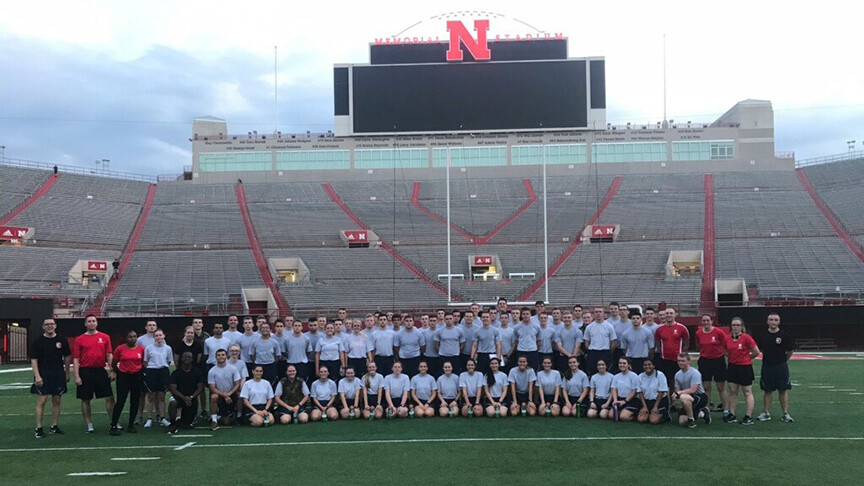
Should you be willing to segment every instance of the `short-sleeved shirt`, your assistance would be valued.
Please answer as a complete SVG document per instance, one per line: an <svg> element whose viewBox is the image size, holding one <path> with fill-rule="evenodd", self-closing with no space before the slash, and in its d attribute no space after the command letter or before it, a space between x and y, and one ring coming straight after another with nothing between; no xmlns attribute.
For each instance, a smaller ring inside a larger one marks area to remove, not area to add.
<svg viewBox="0 0 864 486"><path fill-rule="evenodd" d="M287 384L287 378L283 378L278 382L274 392L274 396L278 396L283 398L284 401L287 397L282 397L284 391L283 380L286 380ZM301 382L301 391L303 396L307 396L311 393L305 381L299 378L295 378Z"/></svg>
<svg viewBox="0 0 864 486"><path fill-rule="evenodd" d="M526 324L520 322L514 326L513 330L516 343L516 347L517 351L521 351L530 352L538 350L537 342L540 338L541 330L539 324L533 323Z"/></svg>
<svg viewBox="0 0 864 486"><path fill-rule="evenodd" d="M589 342L588 349L596 351L608 351L611 347L611 342L618 338L613 326L607 322L598 323L594 321L587 326L584 333L584 340Z"/></svg>
<svg viewBox="0 0 864 486"><path fill-rule="evenodd" d="M660 345L660 350L661 358L668 361L676 361L678 354L683 351L683 342L689 342L690 334L685 326L677 322L671 325L664 325L659 327L655 332L655 341Z"/></svg>
<svg viewBox="0 0 864 486"><path fill-rule="evenodd" d="M351 381L347 378L343 378L339 381L337 389L338 393L344 393L346 400L353 400L356 395L358 390L362 389L363 385L362 380L355 377Z"/></svg>
<svg viewBox="0 0 864 486"><path fill-rule="evenodd" d="M619 339L624 331L632 327L632 323L629 319L627 320L620 320L615 321L608 321L613 327Z"/></svg>
<svg viewBox="0 0 864 486"><path fill-rule="evenodd" d="M342 344L345 346L348 358L357 359L366 359L370 350L368 338L363 334L355 334L353 333L346 336Z"/></svg>
<svg viewBox="0 0 864 486"><path fill-rule="evenodd" d="M260 338L252 343L253 348L251 352L255 359L255 363L264 365L274 363L279 355L280 356L282 352L280 339L271 335L268 339Z"/></svg>
<svg viewBox="0 0 864 486"><path fill-rule="evenodd" d="M31 342L30 349L30 357L38 361L38 368L40 372L44 370L53 370L58 371L64 369L66 356L71 356L71 349L66 338L56 334L51 338L46 338L43 333Z"/></svg>
<svg viewBox="0 0 864 486"><path fill-rule="evenodd" d="M107 334L100 332L93 334L83 334L77 337L72 348L73 358L78 358L79 368L103 368L107 366L107 354L112 354L111 342Z"/></svg>
<svg viewBox="0 0 864 486"><path fill-rule="evenodd" d="M334 396L338 393L338 388L335 382L329 378L324 383L319 380L315 380L312 385L310 395L315 398L323 405L324 405Z"/></svg>
<svg viewBox="0 0 864 486"><path fill-rule="evenodd" d="M144 359L147 363L147 368L151 369L168 368L173 362L173 350L169 345L165 344L160 345L152 344L145 348L144 355Z"/></svg>
<svg viewBox="0 0 864 486"><path fill-rule="evenodd" d="M686 371L680 370L675 374L674 383L676 389L681 390L687 389L698 384L697 393L706 393L702 385L702 378L701 374L696 368L691 367Z"/></svg>
<svg viewBox="0 0 864 486"><path fill-rule="evenodd" d="M515 367L510 370L508 377L509 383L514 383L516 388L516 392L522 394L527 394L532 385L531 382L536 382L537 376L533 368L526 368L524 371L517 367Z"/></svg>
<svg viewBox="0 0 864 486"><path fill-rule="evenodd" d="M204 353L207 357L205 363L215 365L216 363L216 352L221 349L225 350L227 352L232 343L231 339L224 336L219 338L214 336L208 337L204 342Z"/></svg>
<svg viewBox="0 0 864 486"><path fill-rule="evenodd" d="M508 355L513 348L514 342L514 333L513 328L509 326L505 328L501 327L498 328L502 351L502 355Z"/></svg>
<svg viewBox="0 0 864 486"><path fill-rule="evenodd" d="M496 343L500 341L500 331L490 326L489 328L480 327L476 330L475 336L477 344L477 352L489 354L497 352L497 348Z"/></svg>
<svg viewBox="0 0 864 486"><path fill-rule="evenodd" d="M256 405L261 405L274 398L274 392L270 383L264 380L254 381L256 380L250 380L245 382L240 393L240 397L243 398L248 399L251 404Z"/></svg>
<svg viewBox="0 0 864 486"><path fill-rule="evenodd" d="M494 384L489 387L489 393L494 400L498 400L502 395L506 394L508 385L509 385L508 376L502 372L500 370L494 374ZM484 378L485 384L489 385L487 378Z"/></svg>
<svg viewBox="0 0 864 486"><path fill-rule="evenodd" d="M464 332L461 328L456 326L450 327L444 326L437 330L435 336L434 340L439 343L439 348L438 352L441 357L451 357L459 355L461 347L460 344L465 342L466 338Z"/></svg>
<svg viewBox="0 0 864 486"><path fill-rule="evenodd" d="M779 364L787 361L787 352L795 350L795 342L791 335L782 329L776 333L772 333L766 329L757 335L757 342L762 353L763 364Z"/></svg>
<svg viewBox="0 0 864 486"><path fill-rule="evenodd" d="M700 356L707 359L715 359L724 357L725 345L725 334L719 327L714 327L710 333L705 333L704 328L700 327L696 332L696 339L698 343L700 351Z"/></svg>
<svg viewBox="0 0 864 486"><path fill-rule="evenodd" d="M561 385L569 396L577 397L581 396L583 390L590 387L590 383L586 373L582 370L578 370L568 379L562 376L562 381Z"/></svg>
<svg viewBox="0 0 864 486"><path fill-rule="evenodd" d="M203 384L204 378L201 370L192 366L189 371L186 371L181 368L176 369L171 375L171 379L170 383L175 385L178 391L183 395L188 397L194 394L197 390L199 385Z"/></svg>
<svg viewBox="0 0 864 486"><path fill-rule="evenodd" d="M559 371L554 369L547 372L546 369L536 373L536 385L542 389L544 395L554 395L556 389L561 383L561 375Z"/></svg>
<svg viewBox="0 0 864 486"><path fill-rule="evenodd" d="M393 356L393 349L395 336L395 332L390 329L382 329L377 326L371 334L369 338L370 343L375 351L376 356Z"/></svg>
<svg viewBox="0 0 864 486"><path fill-rule="evenodd" d="M443 399L450 400L457 398L459 391L459 376L452 373L450 375L444 374L438 377L437 382L438 389Z"/></svg>
<svg viewBox="0 0 864 486"><path fill-rule="evenodd" d="M148 334L143 334L138 337L136 341L136 345L139 345L146 349L148 345L155 344L155 337L153 337Z"/></svg>
<svg viewBox="0 0 864 486"><path fill-rule="evenodd" d="M750 354L750 350L756 347L756 343L751 336L742 333L737 340L733 339L731 335L725 336L725 347L728 354L728 363L743 366L752 365L752 359Z"/></svg>
<svg viewBox="0 0 864 486"><path fill-rule="evenodd" d="M540 343L538 349L539 352L545 354L551 354L553 350L553 344L556 333L556 329L548 325L544 329L541 325L540 333L538 337Z"/></svg>
<svg viewBox="0 0 864 486"><path fill-rule="evenodd" d="M604 373L597 373L591 376L589 383L594 392L595 398L606 399L610 397L613 378L612 374L608 372Z"/></svg>
<svg viewBox="0 0 864 486"><path fill-rule="evenodd" d="M412 328L412 330L402 329L395 335L393 343L394 347L399 347L399 357L406 359L415 358L420 356L420 349L422 346L426 346L426 342L424 333L416 328Z"/></svg>
<svg viewBox="0 0 864 486"><path fill-rule="evenodd" d="M192 344L187 344L182 340L181 340L172 345L173 352L178 356L178 362L183 353L187 352L191 353L193 358L192 365L197 367L201 367L201 357L203 356L204 344L193 339Z"/></svg>
<svg viewBox="0 0 864 486"><path fill-rule="evenodd" d="M410 389L415 392L418 399L423 400L429 400L433 391L437 391L437 383L434 377L428 374L424 375L418 374L410 379Z"/></svg>
<svg viewBox="0 0 864 486"><path fill-rule="evenodd" d="M384 385L384 376L380 374L376 373L374 377L370 375L366 375L363 380L363 385L366 389L368 395L377 395L379 391ZM368 378L368 386L366 382Z"/></svg>
<svg viewBox="0 0 864 486"><path fill-rule="evenodd" d="M145 351L143 347L137 344L133 349L123 344L115 348L113 355L113 362L117 364L117 368L121 373L128 374L132 374L137 373L142 370Z"/></svg>
<svg viewBox="0 0 864 486"><path fill-rule="evenodd" d="M287 354L286 358L289 363L308 363L308 353L313 351L309 337L304 334L296 337L293 333L284 337L283 338L283 353Z"/></svg>
<svg viewBox="0 0 864 486"><path fill-rule="evenodd" d="M481 373L476 371L472 374L466 371L460 374L459 379L459 384L460 388L465 388L469 397L472 398L476 397L478 388L482 388L484 384L484 375Z"/></svg>
<svg viewBox="0 0 864 486"><path fill-rule="evenodd" d="M335 361L340 359L340 353L345 351L343 341L338 337L334 335L333 337L327 337L325 336L318 340L315 350L320 353L320 361Z"/></svg>
<svg viewBox="0 0 864 486"><path fill-rule="evenodd" d="M240 338L243 334L243 333L239 331L235 331L227 330L223 332L223 337L228 338L231 344L239 342Z"/></svg>
<svg viewBox="0 0 864 486"><path fill-rule="evenodd" d="M460 328L463 331L465 339L462 343L461 354L470 354L473 344L476 339L476 334L479 327L476 323L475 319L470 327L465 325L461 325Z"/></svg>
<svg viewBox="0 0 864 486"><path fill-rule="evenodd" d="M619 373L614 375L612 385L617 391L619 399L625 398L637 389L639 380L638 375L631 371L626 372L628 373Z"/></svg>
<svg viewBox="0 0 864 486"><path fill-rule="evenodd" d="M311 331L303 334L309 339L311 348L309 352L312 353L316 348L318 340L324 335L323 332L317 332L313 333Z"/></svg>
<svg viewBox="0 0 864 486"><path fill-rule="evenodd" d="M254 332L250 334L242 333L238 341L241 347L241 357L243 361L247 363L251 363L251 356L253 351L254 343L261 338L259 334Z"/></svg>
<svg viewBox="0 0 864 486"><path fill-rule="evenodd" d="M208 373L208 385L215 385L216 389L223 392L229 392L233 387L235 382L241 380L241 376L237 368L231 365L226 362L226 364L222 366L217 365L211 368Z"/></svg>
<svg viewBox="0 0 864 486"><path fill-rule="evenodd" d="M583 334L581 330L573 325L569 329L565 326L562 326L556 333L555 342L560 344L567 352L571 353L578 351L578 347L583 341Z"/></svg>
<svg viewBox="0 0 864 486"><path fill-rule="evenodd" d="M227 365L232 366L236 368L240 374L240 379L249 379L249 372L245 362L241 359L237 359L235 362L230 359L226 360Z"/></svg>
<svg viewBox="0 0 864 486"><path fill-rule="evenodd" d="M646 358L650 355L650 351L655 348L655 342L653 333L649 330L640 325L637 329L631 326L622 333L619 337L620 347L626 349L626 356L632 358Z"/></svg>
<svg viewBox="0 0 864 486"><path fill-rule="evenodd" d="M644 372L639 375L637 388L637 392L641 392L646 400L655 400L660 392L668 393L668 384L665 376L660 370L656 370L650 375Z"/></svg>
<svg viewBox="0 0 864 486"><path fill-rule="evenodd" d="M390 374L385 377L384 382L384 386L385 390L389 390L391 398L394 399L401 398L404 393L410 390L410 380L407 375L403 374L397 376L394 374Z"/></svg>

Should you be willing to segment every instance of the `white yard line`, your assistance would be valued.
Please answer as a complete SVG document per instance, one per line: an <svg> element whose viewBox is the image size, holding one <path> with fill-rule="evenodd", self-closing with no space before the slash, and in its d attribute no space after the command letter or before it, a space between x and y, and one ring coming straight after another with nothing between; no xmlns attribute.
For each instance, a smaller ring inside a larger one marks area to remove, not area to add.
<svg viewBox="0 0 864 486"><path fill-rule="evenodd" d="M116 458L111 458L112 461L143 461L158 460L161 458L159 457L114 457Z"/></svg>
<svg viewBox="0 0 864 486"><path fill-rule="evenodd" d="M66 476L78 477L101 476L115 476L124 475L128 472L83 472L79 473L70 473Z"/></svg>

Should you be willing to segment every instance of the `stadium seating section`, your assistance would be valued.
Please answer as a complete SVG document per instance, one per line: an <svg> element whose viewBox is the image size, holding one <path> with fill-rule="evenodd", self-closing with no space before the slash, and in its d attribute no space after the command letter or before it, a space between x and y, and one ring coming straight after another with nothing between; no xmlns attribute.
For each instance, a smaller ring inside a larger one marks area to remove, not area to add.
<svg viewBox="0 0 864 486"><path fill-rule="evenodd" d="M447 266L446 183L442 180L416 182L399 177L394 181L316 183L258 183L245 185L249 214L265 257L300 258L310 272L307 279L277 285L290 308L312 310L341 304L355 308L428 307L446 304ZM611 176L566 176L547 180L548 263L559 262L547 285L552 304L622 302L652 305L662 301L693 309L699 302L702 283L699 275L668 277L666 265L671 250L704 250L706 195L704 174L627 174L617 180ZM864 297L864 265L842 241L805 190L796 171L781 172L722 172L713 174L716 278L746 280L751 297L768 301ZM235 307L244 288L263 287L233 184L202 185L172 181L159 184L138 245L105 308L110 312L175 312L205 308L218 312ZM121 256L145 204L148 183L61 173L54 186L8 224L35 227L35 237L23 247L0 246L0 295L16 297L45 296L91 302L101 287L67 284L69 270L80 259L112 260ZM465 275L451 281L454 298L490 302L498 297L534 299L544 298L543 182L539 174L525 179L476 179L458 171L451 180L452 273ZM864 160L852 160L801 169L852 240L864 246ZM36 192L52 174L47 171L0 166L0 217L6 216ZM469 266L470 255L495 255L500 261L501 280L471 280ZM596 223L620 225L615 243L578 243L583 228L593 218ZM379 236L385 245L347 249L338 232L365 226ZM603 205L613 186L618 191Z"/></svg>

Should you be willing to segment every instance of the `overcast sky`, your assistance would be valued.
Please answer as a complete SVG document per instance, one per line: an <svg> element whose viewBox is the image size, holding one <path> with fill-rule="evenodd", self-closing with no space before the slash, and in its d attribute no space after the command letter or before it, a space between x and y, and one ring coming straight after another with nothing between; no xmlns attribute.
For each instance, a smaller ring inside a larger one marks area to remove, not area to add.
<svg viewBox="0 0 864 486"><path fill-rule="evenodd" d="M191 162L191 122L195 116L211 115L226 119L231 133L274 131L274 46L278 46L278 119L281 132L323 132L333 127L332 66L336 63L368 63L368 44L376 38L393 35L420 22L404 35L446 35L444 23L430 18L441 13L484 9L500 15L491 22L491 32L532 33L532 28L568 36L570 57L602 55L606 58L607 122L657 122L663 118L663 34L667 43L668 119L711 122L740 100L751 98L773 101L777 151L795 151L798 159L846 152L848 139L864 149L864 71L861 53L860 16L845 3L830 1L803 4L729 0L721 2L651 2L437 1L426 6L405 1L369 2L271 2L165 1L37 1L4 3L0 13L0 141L7 157L93 167L96 159L111 159L111 169L146 174L178 173Z"/></svg>

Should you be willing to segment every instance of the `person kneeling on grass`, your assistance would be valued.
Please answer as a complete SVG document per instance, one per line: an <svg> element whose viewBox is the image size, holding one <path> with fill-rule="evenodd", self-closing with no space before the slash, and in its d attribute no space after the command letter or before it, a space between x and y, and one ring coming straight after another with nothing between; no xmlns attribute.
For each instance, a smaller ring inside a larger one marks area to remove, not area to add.
<svg viewBox="0 0 864 486"><path fill-rule="evenodd" d="M240 393L244 408L245 416L247 423L253 427L260 427L274 423L273 415L269 412L273 402L274 394L272 386L269 382L263 379L264 371L264 366L257 364L253 368L253 379L248 381L244 384Z"/></svg>
<svg viewBox="0 0 864 486"><path fill-rule="evenodd" d="M618 360L619 373L613 377L612 388L612 396L613 416L616 407L619 413L619 420L628 422L633 421L641 406L641 402L637 399L638 375L630 370L630 360L623 356Z"/></svg>
<svg viewBox="0 0 864 486"><path fill-rule="evenodd" d="M511 369L508 376L512 401L510 408L510 414L516 416L522 413L521 407L524 407L525 414L533 417L536 413L536 406L533 402L533 397L536 378L535 370L528 365L528 358L524 355L519 355L517 362L517 366Z"/></svg>
<svg viewBox="0 0 864 486"><path fill-rule="evenodd" d="M363 387L361 380L356 378L354 369L351 366L345 369L345 377L340 380L337 388L339 395L338 406L341 419L360 418L360 403L361 391Z"/></svg>
<svg viewBox="0 0 864 486"><path fill-rule="evenodd" d="M210 394L210 408L211 416L210 429L214 431L218 429L220 421L224 425L232 424L236 409L236 404L239 399L239 392L241 380L240 374L236 367L227 364L227 351L219 348L216 352L216 365L212 367L208 373L208 383Z"/></svg>
<svg viewBox="0 0 864 486"><path fill-rule="evenodd" d="M321 421L323 416L328 420L336 420L339 414L334 406L338 393L337 385L333 380L329 379L329 371L327 367L323 365L318 369L319 379L313 382L311 389L311 396L314 407L310 413L312 421Z"/></svg>
<svg viewBox="0 0 864 486"><path fill-rule="evenodd" d="M180 367L173 372L170 379L169 390L172 396L168 408L168 416L172 422L167 433L172 434L176 433L179 428L190 429L194 427L198 406L198 398L204 391L204 380L201 370L193 366L193 353L186 351L180 357ZM181 416L178 418L178 411Z"/></svg>
<svg viewBox="0 0 864 486"><path fill-rule="evenodd" d="M482 403L484 378L482 373L476 371L476 363L473 359L468 358L465 363L466 371L460 374L459 383L464 404L461 411L463 416L478 416L482 415L483 411Z"/></svg>
<svg viewBox="0 0 864 486"><path fill-rule="evenodd" d="M643 423L649 422L654 425L657 425L669 421L669 411L668 386L666 378L661 371L657 370L652 359L645 359L643 363L644 372L640 374L637 389L638 395L638 399L641 405L637 418L638 422Z"/></svg>
<svg viewBox="0 0 864 486"><path fill-rule="evenodd" d="M364 407L363 415L364 419L379 419L383 417L384 383L384 377L377 373L377 366L374 361L370 361L367 365L367 372L362 379L363 385Z"/></svg>
<svg viewBox="0 0 864 486"><path fill-rule="evenodd" d="M386 401L388 408L387 417L404 418L408 416L408 398L410 390L410 380L407 375L402 374L402 364L397 361L392 366L393 373L385 377L384 384L384 389Z"/></svg>
<svg viewBox="0 0 864 486"><path fill-rule="evenodd" d="M442 365L443 374L437 378L437 384L439 392L440 400L439 416L444 417L453 417L459 415L459 396L460 392L459 383L459 377L453 371L453 363L449 360L445 360Z"/></svg>
<svg viewBox="0 0 864 486"><path fill-rule="evenodd" d="M701 412L706 424L711 424L711 416L708 408L709 400L703 388L701 375L699 371L691 367L689 353L683 352L677 356L677 363L680 369L676 374L674 380L675 390L671 398L681 404L683 411L679 416L679 424L691 428L696 428L695 413Z"/></svg>
<svg viewBox="0 0 864 486"><path fill-rule="evenodd" d="M587 418L595 418L599 416L602 419L609 419L613 418L611 405L612 400L611 389L613 375L607 372L606 359L600 359L595 362L597 373L591 376L589 383L591 388L589 397L590 403L590 408L587 413Z"/></svg>
<svg viewBox="0 0 864 486"><path fill-rule="evenodd" d="M484 390L486 397L486 415L489 417L506 417L509 410L509 404L508 395L509 389L508 376L500 370L500 360L494 357L489 360L489 370L486 375L486 382L484 386Z"/></svg>
<svg viewBox="0 0 864 486"><path fill-rule="evenodd" d="M571 356L568 360L568 369L563 373L561 389L565 404L562 408L562 414L565 416L575 416L573 417L585 416L590 405L589 395L590 389L590 382L585 372L580 370L577 356Z"/></svg>
<svg viewBox="0 0 864 486"><path fill-rule="evenodd" d="M411 378L410 382L411 392L411 399L415 405L415 417L419 418L424 417L434 417L437 400L437 383L434 377L428 373L429 367L427 361L421 360L418 365L418 374Z"/></svg>
<svg viewBox="0 0 864 486"><path fill-rule="evenodd" d="M560 389L561 379L560 371L552 369L552 358L547 356L543 358L541 365L542 369L537 373L536 384L537 394L540 404L539 409L539 413L557 417L561 411L560 403L561 401L561 393Z"/></svg>
<svg viewBox="0 0 864 486"><path fill-rule="evenodd" d="M309 400L310 391L304 379L298 376L298 371L296 365L288 364L286 371L286 377L281 378L276 387L274 397L277 406L276 411L281 424L290 424L292 421L296 423L307 423L309 419L309 415L306 411L306 405Z"/></svg>

